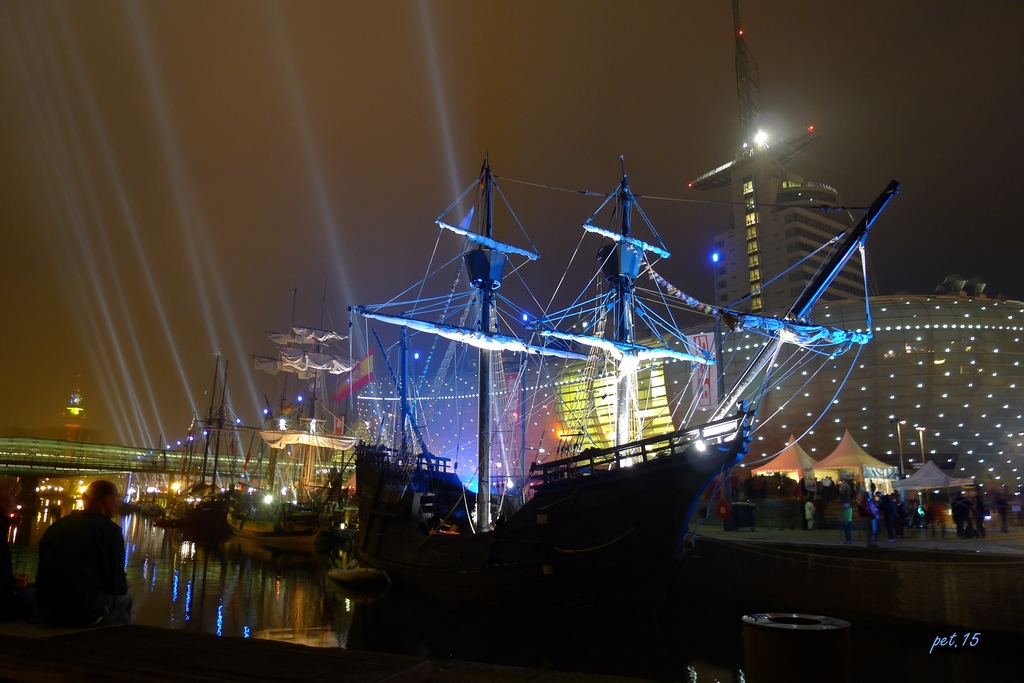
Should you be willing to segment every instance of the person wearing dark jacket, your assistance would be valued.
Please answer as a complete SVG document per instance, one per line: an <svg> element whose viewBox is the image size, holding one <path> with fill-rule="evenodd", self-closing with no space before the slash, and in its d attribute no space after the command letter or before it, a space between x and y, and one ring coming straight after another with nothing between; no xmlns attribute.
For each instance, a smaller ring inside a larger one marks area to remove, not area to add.
<svg viewBox="0 0 1024 683"><path fill-rule="evenodd" d="M13 574L12 552L7 540L11 521L11 515L16 507L16 497L22 487L15 478L0 475L0 621L18 620L33 617L35 608L34 590L27 587L31 577Z"/></svg>
<svg viewBox="0 0 1024 683"><path fill-rule="evenodd" d="M880 501L880 508L883 512L887 535L887 542L895 542L895 528L896 506L895 502L889 494L882 494Z"/></svg>
<svg viewBox="0 0 1024 683"><path fill-rule="evenodd" d="M1008 532L1007 523L1007 514L1008 508L1005 496L1002 492L997 492L995 498L995 505L1000 518L1002 532Z"/></svg>
<svg viewBox="0 0 1024 683"><path fill-rule="evenodd" d="M39 562L36 582L39 611L48 624L61 626L129 624L131 604L125 571L125 548L121 527L110 519L118 508L120 501L116 485L108 481L98 480L89 485L84 494L84 510L73 512L55 522L46 530L39 544Z"/></svg>
<svg viewBox="0 0 1024 683"><path fill-rule="evenodd" d="M984 523L988 512L985 505L983 492L976 493L975 506L975 512L977 520L977 531L981 538L986 538L986 533Z"/></svg>
<svg viewBox="0 0 1024 683"><path fill-rule="evenodd" d="M973 526L971 523L971 502L960 493L954 499L952 503L952 512L953 520L956 526L958 538L970 538L973 534Z"/></svg>

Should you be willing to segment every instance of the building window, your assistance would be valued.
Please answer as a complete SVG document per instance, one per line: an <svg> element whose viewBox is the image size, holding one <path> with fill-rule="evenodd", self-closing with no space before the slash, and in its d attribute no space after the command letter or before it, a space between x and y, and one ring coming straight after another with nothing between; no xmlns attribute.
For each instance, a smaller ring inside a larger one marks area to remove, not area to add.
<svg viewBox="0 0 1024 683"><path fill-rule="evenodd" d="M745 196L753 193L753 186L752 177L747 177L743 179L743 195Z"/></svg>
<svg viewBox="0 0 1024 683"><path fill-rule="evenodd" d="M748 268L754 268L759 266L759 254L753 254L748 257Z"/></svg>
<svg viewBox="0 0 1024 683"><path fill-rule="evenodd" d="M745 218L745 222L746 226L757 225L757 213L755 212L753 213L747 214Z"/></svg>
<svg viewBox="0 0 1024 683"><path fill-rule="evenodd" d="M746 197L746 210L751 212L754 208L754 198L752 194Z"/></svg>
<svg viewBox="0 0 1024 683"><path fill-rule="evenodd" d="M751 268L749 275L749 279L751 283L758 282L760 281L760 268Z"/></svg>
<svg viewBox="0 0 1024 683"><path fill-rule="evenodd" d="M747 252L749 258L749 255L758 253L758 243L755 239L747 243Z"/></svg>
<svg viewBox="0 0 1024 683"><path fill-rule="evenodd" d="M757 229L756 225L751 225L753 226L748 227L746 233L746 240L752 240L758 237Z"/></svg>
<svg viewBox="0 0 1024 683"><path fill-rule="evenodd" d="M751 308L752 312L757 312L761 311L763 307L761 295L758 295L751 298L752 303Z"/></svg>

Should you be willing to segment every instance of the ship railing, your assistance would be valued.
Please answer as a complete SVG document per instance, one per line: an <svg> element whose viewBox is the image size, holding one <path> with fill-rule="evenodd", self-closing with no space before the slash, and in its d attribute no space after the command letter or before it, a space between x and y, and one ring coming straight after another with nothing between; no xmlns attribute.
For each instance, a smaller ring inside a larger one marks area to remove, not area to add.
<svg viewBox="0 0 1024 683"><path fill-rule="evenodd" d="M650 460L678 455L692 446L699 455L710 447L735 440L741 431L747 433L753 418L753 412L742 412L736 415L713 422L617 446L600 449L592 448L586 449L577 455L548 462L531 464L530 479L534 485L541 485L564 479L588 476L605 471L629 467Z"/></svg>
<svg viewBox="0 0 1024 683"><path fill-rule="evenodd" d="M451 472L451 458L423 453L410 453L395 449L383 448L368 449L362 450L361 457L375 466L398 468L446 473Z"/></svg>

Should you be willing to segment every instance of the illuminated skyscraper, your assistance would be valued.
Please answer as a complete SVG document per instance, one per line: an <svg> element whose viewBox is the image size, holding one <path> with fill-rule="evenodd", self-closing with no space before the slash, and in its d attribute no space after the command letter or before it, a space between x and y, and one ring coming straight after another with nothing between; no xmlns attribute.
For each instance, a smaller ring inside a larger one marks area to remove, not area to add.
<svg viewBox="0 0 1024 683"><path fill-rule="evenodd" d="M810 127L806 132L775 143L762 134L744 147L734 160L692 181L691 188L708 190L730 186L733 206L732 226L715 236L715 249L720 255L716 268L717 300L725 305L741 301L737 308L754 312L775 311L794 299L830 252L830 241L856 218L838 208L843 205L835 188L820 182L808 181L785 169L784 164L815 142L819 138ZM859 262L854 258L824 294L825 301L864 296L864 282Z"/></svg>

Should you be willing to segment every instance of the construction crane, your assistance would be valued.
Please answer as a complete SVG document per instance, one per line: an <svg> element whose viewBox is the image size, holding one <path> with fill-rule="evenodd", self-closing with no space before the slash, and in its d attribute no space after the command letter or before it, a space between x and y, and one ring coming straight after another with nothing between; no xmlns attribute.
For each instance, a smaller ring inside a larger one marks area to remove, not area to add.
<svg viewBox="0 0 1024 683"><path fill-rule="evenodd" d="M744 140L749 143L753 142L758 132L758 123L760 116L760 90L757 63L745 42L739 14L739 0L732 0L734 30L736 47L735 60L739 114Z"/></svg>
<svg viewBox="0 0 1024 683"><path fill-rule="evenodd" d="M742 144L734 159L696 178L689 183L689 187L701 190L710 190L731 185L733 169L742 160L758 155L770 155L773 163L784 164L804 151L820 138L812 125L802 131L775 139L769 145L766 135L759 129L760 109L760 92L758 66L746 42L740 20L738 0L732 0L734 32L736 46L735 61L739 114L743 138Z"/></svg>

